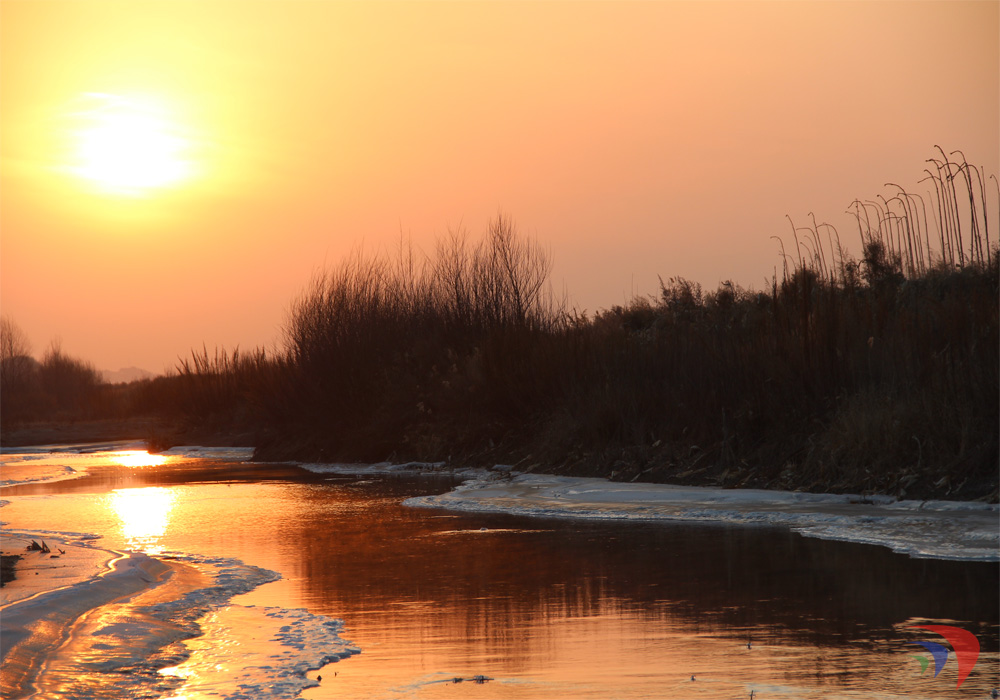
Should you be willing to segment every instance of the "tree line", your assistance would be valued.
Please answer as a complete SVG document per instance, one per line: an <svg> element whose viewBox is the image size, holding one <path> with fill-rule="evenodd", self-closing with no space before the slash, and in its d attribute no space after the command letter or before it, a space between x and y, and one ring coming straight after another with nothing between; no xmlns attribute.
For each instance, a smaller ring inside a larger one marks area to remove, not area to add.
<svg viewBox="0 0 1000 700"><path fill-rule="evenodd" d="M393 251L351 255L338 266L318 274L292 304L278 351L195 351L168 376L102 389L92 368L53 349L37 363L17 348L17 333L3 326L3 421L72 414L132 415L144 412L205 428L252 435L261 459L353 460L414 459L516 463L518 468L635 480L997 499L1000 345L998 334L998 215L969 164L944 159L932 172L937 192L949 200L930 218L902 188L876 215L874 205L855 207L862 255L853 258L830 225L792 226L791 239L779 239L783 264L766 289L754 291L726 281L713 291L680 277L661 281L659 293L589 315L569 309L549 286L550 257L537 241L519 235L512 219L498 214L478 239L460 230L441 237L429 255L402 243Z"/></svg>

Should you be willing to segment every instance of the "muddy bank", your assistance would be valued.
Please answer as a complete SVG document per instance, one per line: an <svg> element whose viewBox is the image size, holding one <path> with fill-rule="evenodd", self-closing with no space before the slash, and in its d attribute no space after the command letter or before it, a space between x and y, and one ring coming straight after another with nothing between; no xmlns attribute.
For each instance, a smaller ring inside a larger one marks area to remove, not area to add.
<svg viewBox="0 0 1000 700"><path fill-rule="evenodd" d="M834 467L818 469L795 465L788 455L776 454L757 463L735 458L722 443L681 450L670 444L589 446L549 442L544 436L511 434L500 442L482 447L466 444L454 449L441 449L442 439L435 440L436 449L395 450L385 454L342 454L335 446L316 441L296 441L284 437L256 442L256 461L341 462L442 462L449 467L477 467L490 469L496 465L510 465L518 472L564 476L604 478L614 482L637 482L720 488L800 491L813 493L881 495L902 499L979 500L994 503L1000 501L1000 473L969 469L965 474L954 468L934 468L927 465L901 464L896 468L878 471L839 470ZM451 444L462 445L461 438L456 436Z"/></svg>
<svg viewBox="0 0 1000 700"><path fill-rule="evenodd" d="M10 554L0 555L0 587L5 586L8 582L13 581L16 577L16 565L21 556Z"/></svg>
<svg viewBox="0 0 1000 700"><path fill-rule="evenodd" d="M399 462L412 461L445 462L450 466L489 468L497 464L512 465L517 471L579 477L598 477L620 482L641 482L694 486L884 495L905 499L981 500L996 503L1000 498L1000 472L957 468L934 468L928 465L900 464L897 468L872 471L840 470L834 467L806 468L794 464L796 455L776 450L758 463L734 457L723 443L681 450L671 444L593 446L548 439L529 430L524 434L513 432L494 444L477 445L454 429L446 436L404 436L402 443L414 446L406 450L374 447L364 453L346 450L320 435L310 439L209 425L193 426L151 417L117 420L34 423L3 430L0 442L3 447L133 440L145 443L151 451L159 452L179 445L255 446L255 462Z"/></svg>

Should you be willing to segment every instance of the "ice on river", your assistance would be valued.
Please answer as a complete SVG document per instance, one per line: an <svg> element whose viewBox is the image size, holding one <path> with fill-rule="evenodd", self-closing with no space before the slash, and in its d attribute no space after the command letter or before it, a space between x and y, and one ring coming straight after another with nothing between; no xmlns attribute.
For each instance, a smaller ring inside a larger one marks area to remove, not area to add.
<svg viewBox="0 0 1000 700"><path fill-rule="evenodd" d="M4 449L0 457L0 486L12 486L23 484L48 482L77 478L87 475L92 468L110 463L128 467L145 466L164 462L168 459L175 461L200 460L247 461L253 458L254 447L217 447L183 446L174 447L159 453L150 454L141 441L97 443L78 445L47 445L32 447L17 447Z"/></svg>
<svg viewBox="0 0 1000 700"><path fill-rule="evenodd" d="M405 505L475 512L493 512L532 516L647 521L710 521L737 524L786 526L803 535L825 539L881 545L913 557L976 561L1000 561L1000 506L978 502L898 500L882 496L842 495L747 489L724 489L653 484L611 482L604 479L522 474L499 480L494 472L470 480L447 494L409 498Z"/></svg>
<svg viewBox="0 0 1000 700"><path fill-rule="evenodd" d="M344 622L300 609L238 605L233 598L281 577L277 573L235 560L175 552L151 559L137 553L130 557L173 572L167 582L140 592L128 601L118 599L106 605L99 589L112 585L114 577L90 578L4 608L5 616L16 616L36 598L43 613L49 602L62 606L74 601L83 614L74 621L72 614L61 623L69 625L68 640L45 658L44 671L34 684L40 696L73 700L133 697L167 697L188 700L207 698L256 699L290 699L299 697L302 690L316 684L306 672L360 652L339 636ZM29 627L34 609L23 612ZM97 606L87 611L85 600L97 601ZM5 637L19 631L13 627L5 630ZM152 577L138 573L144 582Z"/></svg>
<svg viewBox="0 0 1000 700"><path fill-rule="evenodd" d="M317 684L306 672L360 652L340 636L344 622L300 609L241 605L235 598L282 577L278 573L233 559L179 551L156 551L156 559L101 548L99 534L42 530L15 530L5 526L2 533L5 550L23 552L32 539L49 543L53 555L23 557L17 578L3 590L3 613L4 661L12 640L20 640L42 620L67 640L56 648L46 638L38 640L38 654L45 653L44 672L32 681L39 697L106 699L127 697L220 698L297 698L303 689ZM154 456L134 443L105 443L81 446L47 446L6 451L0 457L5 487L81 477L111 464L125 468L155 466L171 461L243 461L252 458L252 448L177 447ZM158 579L140 570L138 588L125 595L112 586L121 578L106 572L133 559L170 573ZM11 495L1 506L38 496ZM48 495L52 508L68 496Z"/></svg>

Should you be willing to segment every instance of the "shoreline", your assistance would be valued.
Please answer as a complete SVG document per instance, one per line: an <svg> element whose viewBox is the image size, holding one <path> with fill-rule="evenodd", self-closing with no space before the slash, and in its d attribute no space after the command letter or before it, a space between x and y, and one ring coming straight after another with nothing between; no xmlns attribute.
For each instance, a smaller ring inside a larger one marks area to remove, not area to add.
<svg viewBox="0 0 1000 700"><path fill-rule="evenodd" d="M76 623L103 606L123 602L163 584L173 576L175 569L173 565L140 553L122 553L82 546L62 539L38 533L19 532L12 536L5 532L5 550L11 542L26 539L45 540L56 554L32 559L33 551L21 556L15 568L15 577L4 589L0 615L0 632L4 641L0 659L0 689L5 697L19 697L37 681L40 671L60 646L68 640ZM52 562L53 557L59 559L59 564ZM73 562L62 564L64 558Z"/></svg>
<svg viewBox="0 0 1000 700"><path fill-rule="evenodd" d="M813 492L792 489L732 487L716 483L670 484L541 473L496 463L490 468L456 466L454 462L385 462L364 464L248 461L250 448L243 448L238 469L225 460L227 478L254 479L276 470L290 480L322 479L326 474L439 476L456 480L457 488L440 495L410 499L406 504L470 511L507 513L517 515L595 519L710 522L785 526L800 534L830 540L882 546L913 557L973 561L1000 561L1000 546L995 526L1000 506L985 499L919 499L861 493ZM219 449L188 446L163 452L182 461L144 470L184 481L195 473L210 479L218 470ZM33 494L30 481L3 487L11 496ZM17 566L18 574L37 554L29 551ZM11 598L6 586L0 605ZM68 479L84 475L72 469Z"/></svg>
<svg viewBox="0 0 1000 700"><path fill-rule="evenodd" d="M5 586L0 604L0 629L4 637L3 669L0 673L0 695L14 697L33 690L41 695L54 694L79 666L79 659L93 659L93 649L116 668L119 663L134 665L137 657L147 658L169 641L191 636L175 624L177 618L147 619L141 609L152 599L177 600L206 569L197 558L192 566L167 554L159 559L94 548L85 535L64 534L62 538L32 522L33 531L4 531L4 555L19 546L22 554L12 591L21 597L14 600ZM452 500L438 506L466 510L470 500L499 510L543 517L559 516L551 505L561 503L561 510L571 517L642 519L678 502L697 519L714 520L714 514L740 512L746 525L804 526L800 518L814 510L825 516L872 517L872 509L884 511L886 521L905 525L896 533L913 529L904 522L916 512L936 512L934 519L968 520L968 506L987 511L995 524L998 510L986 504L962 504L902 502L887 498L819 496L800 492L754 491L749 489L693 488L523 473L502 465L484 470L453 468L452 464L411 462L360 465L272 464L283 477L295 479L294 471L311 472L315 482L337 473L442 476L469 482L431 499ZM24 616L29 612L36 614L24 627L51 624L57 631L47 639L36 639L37 649L19 648L29 663L10 655L8 639L20 643L8 629L12 614ZM120 592L103 590L110 600L91 600L91 586L102 588L120 574L138 587ZM230 463L206 458L202 474L237 477ZM63 570L73 560L82 567L84 554L92 557L73 583ZM176 452L184 452L184 476L204 451L191 447ZM47 607L71 606L67 619L46 620ZM33 540L44 539L52 552L45 555L22 549ZM33 579L47 579L55 591L23 591ZM238 479L255 480L252 467L266 472L269 465L258 463L238 472ZM784 513L785 523L761 522L759 513ZM171 467L150 467L142 473L162 479ZM837 524L824 519L811 525L827 528L827 536ZM137 629L150 639L139 651ZM143 668L156 671L164 656ZM830 536L824 539L860 542L849 538ZM261 611L270 620L285 616ZM864 544L887 546L884 542L868 541ZM70 556L57 552L64 548Z"/></svg>
<svg viewBox="0 0 1000 700"><path fill-rule="evenodd" d="M469 480L446 494L408 498L403 505L471 512L503 513L522 516L652 522L714 522L741 526L760 525L784 527L808 537L886 547L895 552L915 558L994 562L1000 560L1000 534L995 530L1000 506L976 501L911 500L844 494L827 494L757 489L732 489L661 484L611 482L606 479L519 473L491 474Z"/></svg>
<svg viewBox="0 0 1000 700"><path fill-rule="evenodd" d="M53 444L74 444L136 440L150 440L154 435L162 433L167 426L160 420L149 418L132 418L128 419L80 420L76 421L50 421L27 423L5 426L0 437L0 446L6 450L33 446Z"/></svg>
<svg viewBox="0 0 1000 700"><path fill-rule="evenodd" d="M560 451L533 441L527 436L509 435L494 446L460 446L445 455L418 450L393 451L389 456L370 455L361 459L341 459L335 451L318 448L307 441L268 438L254 432L203 426L193 427L161 418L140 418L38 422L6 427L0 434L0 451L7 453L29 448L123 442L141 443L150 453L162 453L181 446L228 447L253 446L252 463L377 463L387 460L398 464L413 461L448 464L448 468L471 468L490 469L496 465L508 465L518 472L578 478L604 478L615 483L643 483L653 485L807 492L817 494L861 494L865 497L1000 503L1000 475L962 477L947 470L928 470L920 480L925 486L910 483L916 477L908 476L906 484L891 480L876 485L837 473L817 478L787 467L776 478L769 468L727 463L711 445L680 458L666 445L608 446L602 449Z"/></svg>

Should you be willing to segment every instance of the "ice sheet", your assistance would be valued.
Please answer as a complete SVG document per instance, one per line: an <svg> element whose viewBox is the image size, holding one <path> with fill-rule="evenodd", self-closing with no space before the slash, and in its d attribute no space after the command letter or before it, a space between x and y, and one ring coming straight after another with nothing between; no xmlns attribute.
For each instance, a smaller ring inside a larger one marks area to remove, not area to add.
<svg viewBox="0 0 1000 700"><path fill-rule="evenodd" d="M55 624L42 621L54 633L23 653L19 677L9 676L3 687L31 678L41 668L36 685L40 696L67 698L176 697L297 698L303 688L317 684L305 673L360 651L339 637L342 621L300 610L235 605L233 598L279 578L279 574L232 559L210 557L189 552L161 552L155 558L140 554L125 555L98 548L98 534L6 529L2 532L4 551L23 554L15 580L3 588L4 647L27 637L21 630L34 629L43 616L65 609L67 613ZM138 445L119 443L82 446L27 448L3 455L3 474L7 485L83 476L89 467L120 461L125 451L143 452ZM252 458L253 448L209 448L189 446L169 449L164 455L167 459L240 461ZM24 550L31 541L45 541L51 550L43 554ZM108 575L108 561L117 557L126 574ZM5 625L16 621L17 630Z"/></svg>
<svg viewBox="0 0 1000 700"><path fill-rule="evenodd" d="M469 479L485 476L486 470L470 468L453 468L447 467L445 462L418 462L412 461L403 463L384 462L378 463L299 463L299 467L310 472L320 474L355 475L360 476L398 474L418 475L423 474L439 476L443 475Z"/></svg>
<svg viewBox="0 0 1000 700"><path fill-rule="evenodd" d="M155 559L136 553L119 561L117 574L89 578L18 602L4 609L4 646L23 637L19 630L35 627L35 617L66 609L66 618L60 624L67 639L57 650L47 637L23 654L25 673L31 673L44 653L44 671L36 682L39 692L69 699L168 696L178 698L292 698L317 682L307 677L307 672L361 651L341 638L342 621L296 609L233 605L232 598L281 577L277 573L235 560L174 552ZM142 591L156 578L173 578L154 591ZM129 601L115 601L125 593L134 597Z"/></svg>
<svg viewBox="0 0 1000 700"><path fill-rule="evenodd" d="M0 454L0 486L10 486L18 484L43 482L77 478L86 474L88 469L98 458L91 453L69 452L20 452L13 454Z"/></svg>
<svg viewBox="0 0 1000 700"><path fill-rule="evenodd" d="M43 531L28 532L4 529L0 533L3 554L19 554L21 558L17 563L17 577L0 589L0 607L58 588L70 586L97 576L105 571L107 563L119 554L91 546L99 538L93 534ZM49 553L27 550L33 541L49 547Z"/></svg>
<svg viewBox="0 0 1000 700"><path fill-rule="evenodd" d="M254 447L216 447L194 446L176 446L159 453L163 455L190 458L209 459L235 461L248 461L252 459L254 452Z"/></svg>
<svg viewBox="0 0 1000 700"><path fill-rule="evenodd" d="M170 697L179 700L266 698L297 698L303 688L316 686L318 682L307 677L307 672L348 657L361 651L339 636L344 627L342 621L312 614L305 610L233 605L213 611L200 622L205 634L183 643L191 655L185 662L159 671L162 676L183 679L185 683ZM236 650L234 654L218 654L220 649Z"/></svg>
<svg viewBox="0 0 1000 700"><path fill-rule="evenodd" d="M891 498L744 489L720 489L653 484L611 482L603 479L521 474L503 478L494 473L468 481L448 494L408 498L405 505L479 512L499 512L532 516L651 521L711 521L738 524L785 526L806 536L880 545L914 557L977 561L1000 561L1000 507L980 502L922 501L897 501Z"/></svg>

